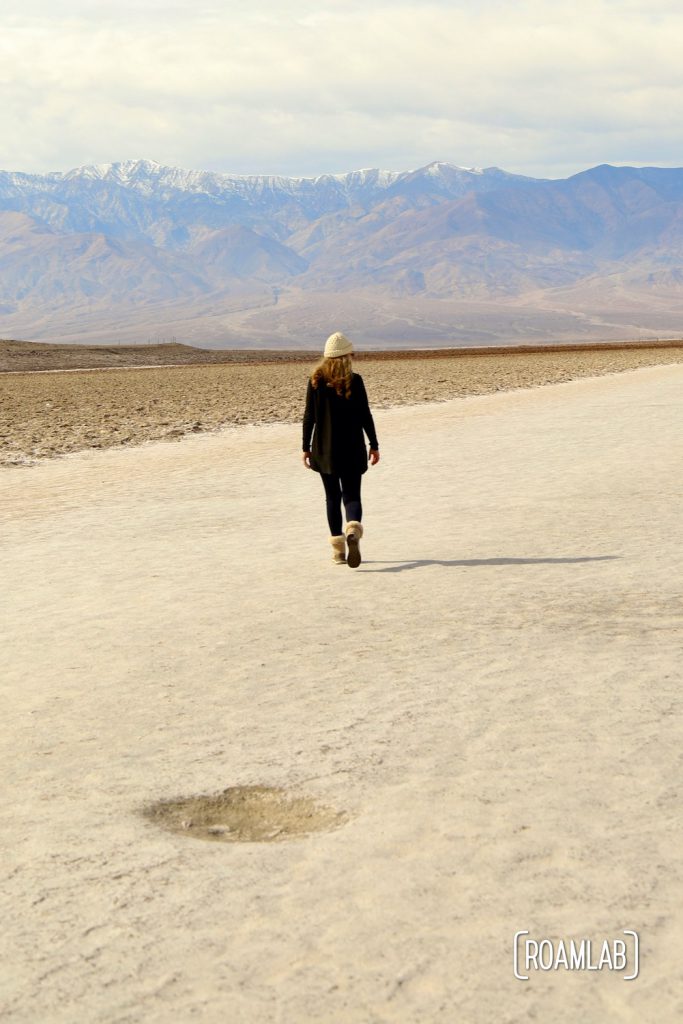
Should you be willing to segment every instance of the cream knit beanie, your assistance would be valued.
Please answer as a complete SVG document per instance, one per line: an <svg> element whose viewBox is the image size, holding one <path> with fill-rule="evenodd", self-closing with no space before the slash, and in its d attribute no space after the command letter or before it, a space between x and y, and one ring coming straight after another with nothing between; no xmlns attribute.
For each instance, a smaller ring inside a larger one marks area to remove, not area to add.
<svg viewBox="0 0 683 1024"><path fill-rule="evenodd" d="M349 339L341 332L336 332L329 336L326 342L324 350L324 358L331 358L351 354L353 351L353 346Z"/></svg>

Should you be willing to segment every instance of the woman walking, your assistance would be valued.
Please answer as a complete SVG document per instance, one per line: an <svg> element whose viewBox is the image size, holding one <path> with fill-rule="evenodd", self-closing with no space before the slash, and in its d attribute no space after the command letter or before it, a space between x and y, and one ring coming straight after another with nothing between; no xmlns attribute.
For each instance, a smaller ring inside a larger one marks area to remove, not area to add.
<svg viewBox="0 0 683 1024"><path fill-rule="evenodd" d="M359 542L363 534L361 495L361 479L368 466L368 455L365 448L364 431L369 441L369 461L373 466L380 460L379 449L375 428L362 377L353 371L351 363L352 343L339 331L327 338L322 361L314 369L308 382L303 423L303 463L320 474L325 491L328 524L330 528L334 562L356 568L361 562ZM342 502L346 518L346 528L342 531Z"/></svg>

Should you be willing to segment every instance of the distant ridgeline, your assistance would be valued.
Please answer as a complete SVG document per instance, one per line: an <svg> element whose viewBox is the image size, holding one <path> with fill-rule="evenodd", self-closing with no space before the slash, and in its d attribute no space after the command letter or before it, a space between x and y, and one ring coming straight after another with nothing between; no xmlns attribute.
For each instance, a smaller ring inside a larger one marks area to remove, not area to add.
<svg viewBox="0 0 683 1024"><path fill-rule="evenodd" d="M679 335L683 326L683 169L599 166L564 180L535 180L495 168L467 169L438 162L408 173L371 170L309 178L228 175L166 167L142 159L45 175L0 172L0 336L44 340L129 342L172 337L195 344L306 347L339 326L361 343L378 345L513 344L529 341L649 338Z"/></svg>

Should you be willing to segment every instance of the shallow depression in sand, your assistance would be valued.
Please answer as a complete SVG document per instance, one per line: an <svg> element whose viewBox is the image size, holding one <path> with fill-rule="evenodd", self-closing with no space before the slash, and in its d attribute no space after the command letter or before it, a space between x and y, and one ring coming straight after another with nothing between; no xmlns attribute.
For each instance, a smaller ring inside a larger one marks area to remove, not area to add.
<svg viewBox="0 0 683 1024"><path fill-rule="evenodd" d="M318 803L310 797L292 794L283 789L263 786L239 786L229 788L216 795L201 795L160 801L149 806L142 812L147 819L167 830L193 838L223 842L272 842L303 837L314 832L329 831L339 827L347 821L347 814Z"/></svg>

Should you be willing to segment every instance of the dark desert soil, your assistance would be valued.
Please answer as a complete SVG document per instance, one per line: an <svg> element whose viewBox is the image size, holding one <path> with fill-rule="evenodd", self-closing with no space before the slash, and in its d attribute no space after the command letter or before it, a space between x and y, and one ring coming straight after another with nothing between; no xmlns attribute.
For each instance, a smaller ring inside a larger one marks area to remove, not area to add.
<svg viewBox="0 0 683 1024"><path fill-rule="evenodd" d="M22 465L84 449L98 449L162 439L178 439L187 434L214 430L230 425L300 421L307 376L316 359L316 353L199 350L180 345L101 348L0 342L0 465ZM359 354L357 362L374 409L532 387L659 364L683 362L683 342L640 345L549 346L533 349L449 350ZM99 359L99 368L86 369Z"/></svg>

